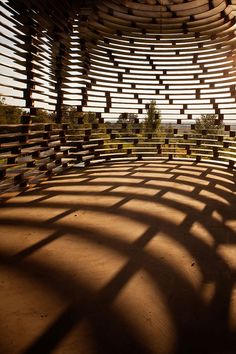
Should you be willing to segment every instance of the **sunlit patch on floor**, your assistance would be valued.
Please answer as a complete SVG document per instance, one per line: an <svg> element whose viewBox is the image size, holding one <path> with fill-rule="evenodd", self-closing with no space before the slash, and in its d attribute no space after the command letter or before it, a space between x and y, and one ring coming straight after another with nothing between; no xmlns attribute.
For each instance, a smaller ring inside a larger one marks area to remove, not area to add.
<svg viewBox="0 0 236 354"><path fill-rule="evenodd" d="M163 204L157 202L141 201L137 199L131 199L133 200L127 202L123 205L120 208L127 211L138 213L143 215L143 214L147 216L156 217L157 223L158 225L158 219L165 220L176 225L180 224L185 219L186 215L185 213L181 211L171 207L163 205Z"/></svg>
<svg viewBox="0 0 236 354"><path fill-rule="evenodd" d="M162 199L167 199L174 202L188 206L190 208L192 208L201 211L205 208L206 204L200 201L188 196L182 194L171 192L167 192L163 195Z"/></svg>

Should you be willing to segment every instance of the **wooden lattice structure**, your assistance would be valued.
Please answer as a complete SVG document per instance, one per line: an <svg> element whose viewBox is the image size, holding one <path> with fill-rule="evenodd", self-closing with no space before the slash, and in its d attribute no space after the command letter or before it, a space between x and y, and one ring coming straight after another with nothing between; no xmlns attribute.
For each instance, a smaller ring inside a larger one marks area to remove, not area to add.
<svg viewBox="0 0 236 354"><path fill-rule="evenodd" d="M3 191L14 184L22 186L71 165L82 163L88 164L115 159L140 159L152 157L207 159L226 163L233 169L236 159L235 125L236 119L236 0L195 0L191 1L175 0L86 0L68 1L22 0L14 1L2 1L2 80L3 94L26 109L20 124L2 126L0 140L1 166L0 175ZM162 122L174 125L172 133L147 131L142 133L142 123L151 100L155 100L162 116ZM195 133L195 121L201 113L216 115L216 120L224 124L223 131ZM37 108L43 108L56 113L54 122L37 123ZM138 114L131 124L123 123L112 124L122 112ZM77 124L70 125L66 110L69 105L77 108ZM96 114L95 122L85 122L81 113L90 111ZM186 132L182 127L186 125L190 128Z"/></svg>

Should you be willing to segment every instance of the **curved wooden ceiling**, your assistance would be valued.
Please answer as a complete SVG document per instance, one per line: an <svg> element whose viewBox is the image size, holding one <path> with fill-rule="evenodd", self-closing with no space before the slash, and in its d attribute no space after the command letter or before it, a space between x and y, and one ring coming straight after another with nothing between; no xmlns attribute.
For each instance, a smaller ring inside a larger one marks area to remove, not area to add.
<svg viewBox="0 0 236 354"><path fill-rule="evenodd" d="M57 97L57 105L64 101L68 104L77 105L86 110L100 112L106 117L119 114L128 110L139 114L141 118L145 115L148 102L155 98L164 119L194 119L202 113L216 113L220 119L236 119L236 0L194 0L190 1L178 0L76 0L72 1L62 0L59 7L58 1L10 0L6 2L13 8L11 21L15 21L12 30L16 39L15 43L22 42L13 51L19 56L14 59L15 63L24 65L24 60L28 61L27 68L18 70L29 76L21 81L28 84L28 108L31 104L31 97L36 93L44 94L46 87L53 92L49 94L51 101ZM32 61L27 53L31 50ZM35 89L35 82L40 87ZM27 39L22 43L23 38Z"/></svg>
<svg viewBox="0 0 236 354"><path fill-rule="evenodd" d="M209 34L215 35L223 32L232 33L235 29L235 0L194 0L190 1L176 0L141 0L137 1L133 0L104 0L95 2L96 4L91 7L91 11L88 17L88 25L91 32L97 32L102 34L118 32L124 34L143 34L152 33L156 34L160 33L167 34L190 34L194 33ZM89 12L89 7L83 7Z"/></svg>
<svg viewBox="0 0 236 354"><path fill-rule="evenodd" d="M102 0L91 6L83 6L80 11L79 22L79 35L82 40L82 56L86 67L83 73L82 78L90 80L89 89L90 94L96 98L96 91L103 87L106 91L106 103L104 110L108 114L122 111L130 107L130 102L134 103L134 112L144 115L148 100L156 99L160 109L166 117L173 118L180 114L183 119L195 118L202 113L214 113L223 118L236 116L235 105L235 88L236 74L235 65L236 25L235 16L236 12L235 1L215 0L211 1L203 0L184 1L180 0ZM94 103L88 100L87 90L82 103L92 111ZM117 103L119 98L123 100L123 107ZM112 92L116 86L115 94Z"/></svg>

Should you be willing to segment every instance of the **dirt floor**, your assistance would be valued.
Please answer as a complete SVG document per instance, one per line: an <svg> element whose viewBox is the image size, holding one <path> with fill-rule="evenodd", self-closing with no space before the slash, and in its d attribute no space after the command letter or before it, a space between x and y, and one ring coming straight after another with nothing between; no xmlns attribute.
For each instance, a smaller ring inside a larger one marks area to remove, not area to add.
<svg viewBox="0 0 236 354"><path fill-rule="evenodd" d="M109 163L84 169L72 169L41 184L9 200L0 207L0 249L1 265L0 288L0 316L0 354L177 354L232 354L236 352L236 172L223 167L200 163L168 161L153 162Z"/></svg>

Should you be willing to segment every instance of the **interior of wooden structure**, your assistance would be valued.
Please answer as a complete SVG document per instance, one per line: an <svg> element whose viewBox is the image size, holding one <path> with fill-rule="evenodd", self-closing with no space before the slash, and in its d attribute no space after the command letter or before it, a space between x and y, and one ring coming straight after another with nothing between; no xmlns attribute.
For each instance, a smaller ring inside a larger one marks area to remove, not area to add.
<svg viewBox="0 0 236 354"><path fill-rule="evenodd" d="M30 183L37 175L50 174L62 168L80 163L88 164L120 158L139 159L150 157L182 158L189 157L199 161L204 158L226 162L231 167L235 166L235 141L236 95L235 91L236 71L235 0L201 0L191 1L173 0L135 0L60 1L60 7L57 1L4 1L2 3L2 80L3 94L15 104L26 108L20 124L3 127L0 138L2 190L6 190L11 184L23 186ZM163 121L173 126L169 135L164 131L158 134L151 129L140 135L143 122L151 100L155 100ZM200 135L195 132L195 120L202 114L216 114L216 123L223 122L223 131L202 131ZM55 113L55 120L46 124L36 123L38 107ZM129 125L125 120L113 125L121 113L133 113L137 115ZM92 112L97 115L91 123L84 121L82 112ZM66 114L71 105L77 112L72 125Z"/></svg>
<svg viewBox="0 0 236 354"><path fill-rule="evenodd" d="M235 204L236 200L236 0L1 0L1 94L7 104L22 107L23 112L18 123L0 124L0 316L0 353L9 354L236 354L236 241ZM151 126L144 130L144 121L152 99L156 101L161 117L161 130ZM196 130L196 121L202 113L215 115L215 128ZM53 119L38 120L41 109L52 113ZM137 115L129 120L130 113Z"/></svg>

